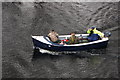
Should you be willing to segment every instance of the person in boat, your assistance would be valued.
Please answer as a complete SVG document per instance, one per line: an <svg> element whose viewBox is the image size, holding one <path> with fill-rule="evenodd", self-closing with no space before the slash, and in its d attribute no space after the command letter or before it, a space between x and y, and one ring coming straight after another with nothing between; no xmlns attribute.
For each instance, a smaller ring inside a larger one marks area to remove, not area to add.
<svg viewBox="0 0 120 80"><path fill-rule="evenodd" d="M52 42L57 43L61 42L60 41L58 35L59 37L58 33L53 30L51 30L49 34L48 35L48 36Z"/></svg>
<svg viewBox="0 0 120 80"><path fill-rule="evenodd" d="M77 36L76 37L74 32L72 32L70 37L69 40L69 44L75 44L79 43L79 40Z"/></svg>
<svg viewBox="0 0 120 80"><path fill-rule="evenodd" d="M88 35L89 33L88 40L89 41L95 41L103 38L104 36L104 34L98 30L97 31L96 27L92 26L94 27L91 27L91 28L87 30Z"/></svg>

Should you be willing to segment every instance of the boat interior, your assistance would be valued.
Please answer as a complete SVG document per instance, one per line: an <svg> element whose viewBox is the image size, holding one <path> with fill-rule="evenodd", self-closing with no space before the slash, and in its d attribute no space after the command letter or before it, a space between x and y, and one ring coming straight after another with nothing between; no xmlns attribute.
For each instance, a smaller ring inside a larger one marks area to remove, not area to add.
<svg viewBox="0 0 120 80"><path fill-rule="evenodd" d="M79 41L80 42L76 44L88 43L88 42L87 38L88 34L77 34L74 36L78 37ZM69 40L69 39L71 35L60 35L59 38L62 42L62 40ZM72 44L68 44L64 43L62 44L69 45L74 45ZM48 38L46 39L50 41L50 39ZM63 41L65 42L67 41Z"/></svg>

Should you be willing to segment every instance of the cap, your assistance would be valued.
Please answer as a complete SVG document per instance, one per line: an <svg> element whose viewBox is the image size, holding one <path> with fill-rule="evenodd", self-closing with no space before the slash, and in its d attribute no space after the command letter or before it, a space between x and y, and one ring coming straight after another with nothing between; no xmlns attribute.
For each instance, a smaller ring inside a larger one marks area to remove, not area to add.
<svg viewBox="0 0 120 80"><path fill-rule="evenodd" d="M93 26L90 28L93 29L97 27Z"/></svg>

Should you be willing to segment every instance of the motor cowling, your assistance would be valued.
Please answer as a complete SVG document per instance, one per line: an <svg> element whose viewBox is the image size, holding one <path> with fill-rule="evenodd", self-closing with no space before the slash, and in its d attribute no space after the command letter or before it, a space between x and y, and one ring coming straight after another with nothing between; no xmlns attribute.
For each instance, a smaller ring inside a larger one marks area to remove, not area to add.
<svg viewBox="0 0 120 80"><path fill-rule="evenodd" d="M110 37L111 36L111 32L104 32L104 36L106 37Z"/></svg>

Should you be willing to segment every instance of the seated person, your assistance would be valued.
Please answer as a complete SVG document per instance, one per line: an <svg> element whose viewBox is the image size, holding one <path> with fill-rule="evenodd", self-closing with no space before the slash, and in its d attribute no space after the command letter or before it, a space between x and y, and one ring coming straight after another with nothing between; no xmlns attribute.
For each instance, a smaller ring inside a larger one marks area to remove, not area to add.
<svg viewBox="0 0 120 80"><path fill-rule="evenodd" d="M91 41L95 41L103 38L104 36L105 35L101 32L97 30L96 31L96 27L91 27L91 28L87 30L88 35L89 33L88 40Z"/></svg>
<svg viewBox="0 0 120 80"><path fill-rule="evenodd" d="M79 41L78 37L76 37L74 32L72 32L70 37L69 40L69 44L75 44L79 43Z"/></svg>
<svg viewBox="0 0 120 80"><path fill-rule="evenodd" d="M91 35L92 34L97 34L101 37L99 38L103 38L104 37L104 33L100 32L102 31L97 30L95 26L91 27L91 28L87 30L87 33Z"/></svg>
<svg viewBox="0 0 120 80"><path fill-rule="evenodd" d="M100 39L100 36L97 34L90 34L92 35L88 36L88 41L95 41Z"/></svg>
<svg viewBox="0 0 120 80"><path fill-rule="evenodd" d="M49 34L48 35L48 36L52 42L57 43L61 42L60 41L58 37L58 33L53 30L51 30Z"/></svg>

